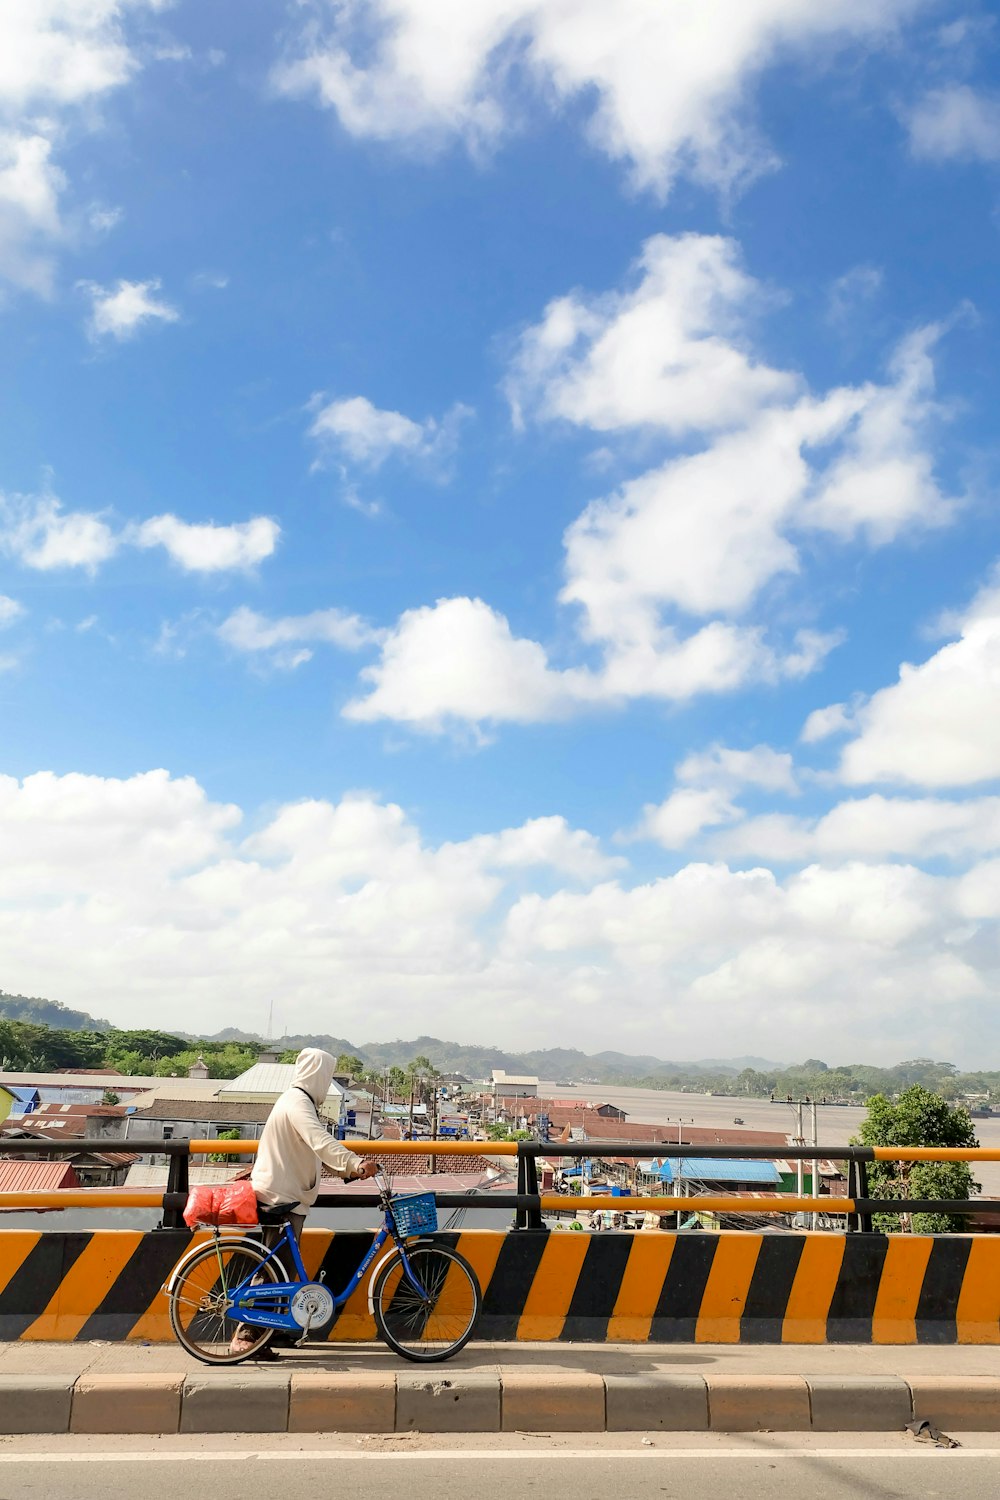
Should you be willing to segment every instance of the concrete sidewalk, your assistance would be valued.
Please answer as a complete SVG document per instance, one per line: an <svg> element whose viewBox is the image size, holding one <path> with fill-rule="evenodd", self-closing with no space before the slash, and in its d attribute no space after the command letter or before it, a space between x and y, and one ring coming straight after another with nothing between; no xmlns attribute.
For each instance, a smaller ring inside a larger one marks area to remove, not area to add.
<svg viewBox="0 0 1000 1500"><path fill-rule="evenodd" d="M916 1416L945 1429L1000 1433L1000 1360L995 1346L839 1346L475 1344L447 1364L423 1367L399 1361L380 1345L321 1345L283 1353L276 1363L215 1370L199 1364L174 1345L17 1343L0 1346L0 1433L409 1432L899 1431Z"/></svg>

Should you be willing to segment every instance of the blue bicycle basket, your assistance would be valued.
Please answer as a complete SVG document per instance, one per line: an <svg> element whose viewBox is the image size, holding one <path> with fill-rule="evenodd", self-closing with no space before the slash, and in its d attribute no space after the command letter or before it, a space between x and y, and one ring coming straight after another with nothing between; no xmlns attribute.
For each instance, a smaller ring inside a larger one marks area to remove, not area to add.
<svg viewBox="0 0 1000 1500"><path fill-rule="evenodd" d="M438 1228L438 1218L436 1202L433 1194L418 1194L398 1197L392 1199L392 1209L399 1235L404 1238L422 1234L435 1233Z"/></svg>

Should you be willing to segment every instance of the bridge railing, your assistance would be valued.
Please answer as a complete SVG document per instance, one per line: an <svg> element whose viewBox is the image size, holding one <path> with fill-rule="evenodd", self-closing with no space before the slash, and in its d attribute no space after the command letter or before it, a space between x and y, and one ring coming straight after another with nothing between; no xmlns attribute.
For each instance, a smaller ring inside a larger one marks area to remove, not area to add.
<svg viewBox="0 0 1000 1500"><path fill-rule="evenodd" d="M819 1213L844 1217L847 1230L871 1231L873 1215L883 1213L1000 1214L1000 1199L870 1198L866 1168L874 1162L939 1161L1000 1162L1000 1148L821 1146L673 1145L644 1142L465 1141L448 1140L352 1141L345 1143L357 1154L399 1157L510 1157L517 1162L517 1191L435 1192L436 1203L444 1209L504 1208L514 1211L517 1228L544 1228L543 1213L571 1209L777 1215ZM782 1192L767 1196L741 1194L567 1195L540 1192L537 1170L538 1158L610 1158L675 1160L689 1157L695 1150L699 1159L814 1161L820 1153L823 1160L844 1161L848 1167L848 1194L801 1197ZM191 1158L209 1155L252 1155L259 1149L257 1140L144 1140L128 1138L129 1154L167 1156L169 1165L166 1189L90 1188L0 1191L0 1210L47 1210L71 1208L149 1208L162 1210L164 1228L180 1228L189 1188ZM112 1138L21 1138L0 1135L0 1158L50 1157L114 1150L124 1143ZM380 1202L375 1192L320 1192L317 1206L374 1207Z"/></svg>

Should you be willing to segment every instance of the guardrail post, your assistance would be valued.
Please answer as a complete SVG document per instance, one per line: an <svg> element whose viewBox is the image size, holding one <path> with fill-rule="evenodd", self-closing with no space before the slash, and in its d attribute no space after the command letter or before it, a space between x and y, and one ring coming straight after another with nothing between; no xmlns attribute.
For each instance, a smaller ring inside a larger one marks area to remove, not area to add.
<svg viewBox="0 0 1000 1500"><path fill-rule="evenodd" d="M184 1151L174 1151L169 1155L166 1193L183 1194L185 1201L189 1191L189 1154L185 1145ZM163 1217L160 1228L165 1229L184 1228L183 1209L165 1206L163 1212Z"/></svg>
<svg viewBox="0 0 1000 1500"><path fill-rule="evenodd" d="M536 1157L533 1151L526 1149L531 1143L519 1142L517 1159L518 1163L518 1174L517 1193L538 1196L539 1192ZM515 1229L543 1229L544 1225L539 1204L528 1208L518 1207L515 1214Z"/></svg>
<svg viewBox="0 0 1000 1500"><path fill-rule="evenodd" d="M867 1200L870 1196L867 1163L862 1159L858 1159L856 1163L857 1187L857 1198ZM860 1213L858 1217L859 1230L870 1234L873 1230L872 1214L868 1213Z"/></svg>

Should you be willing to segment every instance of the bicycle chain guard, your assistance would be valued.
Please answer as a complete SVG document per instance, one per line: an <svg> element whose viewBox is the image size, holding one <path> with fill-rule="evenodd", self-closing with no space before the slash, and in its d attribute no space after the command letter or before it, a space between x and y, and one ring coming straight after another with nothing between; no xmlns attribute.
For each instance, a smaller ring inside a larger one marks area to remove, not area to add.
<svg viewBox="0 0 1000 1500"><path fill-rule="evenodd" d="M292 1296L289 1306L292 1318L299 1326L307 1330L311 1327L327 1323L333 1315L335 1305L333 1295L325 1286L317 1282L303 1284Z"/></svg>

